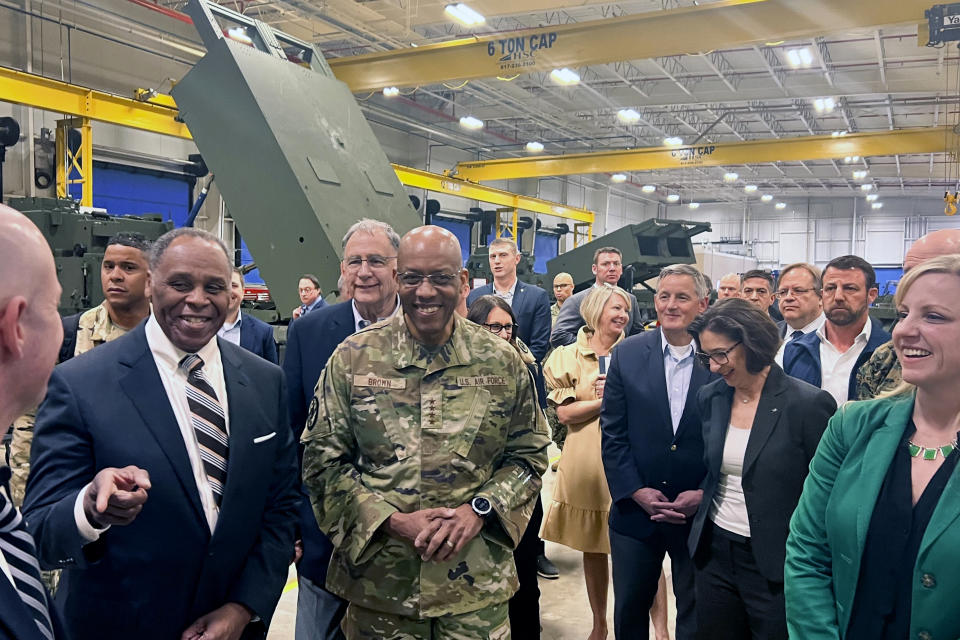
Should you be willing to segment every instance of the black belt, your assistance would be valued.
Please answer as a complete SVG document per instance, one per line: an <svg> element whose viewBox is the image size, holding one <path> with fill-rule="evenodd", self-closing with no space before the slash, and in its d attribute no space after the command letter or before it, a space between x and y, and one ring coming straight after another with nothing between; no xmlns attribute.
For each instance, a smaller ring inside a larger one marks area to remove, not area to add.
<svg viewBox="0 0 960 640"><path fill-rule="evenodd" d="M751 538L727 530L713 522L713 534L729 541L749 546L751 542Z"/></svg>

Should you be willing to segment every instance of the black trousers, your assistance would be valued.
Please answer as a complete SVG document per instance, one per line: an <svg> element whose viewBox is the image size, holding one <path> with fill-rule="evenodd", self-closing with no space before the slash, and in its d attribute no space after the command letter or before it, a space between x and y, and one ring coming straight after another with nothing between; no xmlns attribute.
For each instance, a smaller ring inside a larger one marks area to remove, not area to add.
<svg viewBox="0 0 960 640"><path fill-rule="evenodd" d="M689 556L686 544L689 526L658 524L654 534L644 539L638 539L610 530L611 554L614 594L614 629L616 640L647 640L649 636L649 610L655 598L665 554L669 554L671 559L673 583L677 606L676 631L676 640L694 640L697 624L694 602L695 596L693 566Z"/></svg>
<svg viewBox="0 0 960 640"><path fill-rule="evenodd" d="M538 583L537 558L540 554L542 544L538 536L543 517L542 501L538 495L534 510L526 530L514 552L514 559L518 574L519 588L515 595L509 600L509 615L512 638L516 640L540 639L540 608L539 604L540 592Z"/></svg>
<svg viewBox="0 0 960 640"><path fill-rule="evenodd" d="M749 539L740 539L709 523L703 534L712 536L702 566L699 561L695 571L697 620L699 624L698 640L786 640L788 636L785 615L783 583L770 581L758 571Z"/></svg>

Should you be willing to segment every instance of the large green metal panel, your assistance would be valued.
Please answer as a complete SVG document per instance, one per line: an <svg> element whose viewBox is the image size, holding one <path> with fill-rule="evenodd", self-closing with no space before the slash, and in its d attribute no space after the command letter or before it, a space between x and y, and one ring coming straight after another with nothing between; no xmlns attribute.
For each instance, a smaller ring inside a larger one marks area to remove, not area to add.
<svg viewBox="0 0 960 640"><path fill-rule="evenodd" d="M226 203L281 311L297 305L296 282L299 273L315 273L325 291L334 289L339 276L340 242L348 227L362 216L388 222L401 234L422 223L348 87L333 76L315 48L312 68L293 63L277 54L274 36L265 25L236 14L236 19L252 23L267 45L266 52L223 37L223 29L213 24L211 11L227 13L224 9L192 0L189 9L208 52L172 90L179 110L216 181Z"/></svg>

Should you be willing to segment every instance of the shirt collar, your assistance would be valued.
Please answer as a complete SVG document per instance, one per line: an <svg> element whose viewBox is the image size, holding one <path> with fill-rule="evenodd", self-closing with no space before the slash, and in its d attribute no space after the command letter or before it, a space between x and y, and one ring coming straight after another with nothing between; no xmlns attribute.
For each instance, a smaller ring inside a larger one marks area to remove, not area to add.
<svg viewBox="0 0 960 640"><path fill-rule="evenodd" d="M151 314L145 328L147 341L151 351L158 363L167 369L175 372L179 367L179 363L188 353L178 348L171 342L157 322L155 315ZM216 335L195 353L203 360L205 365L219 358L219 348Z"/></svg>
<svg viewBox="0 0 960 640"><path fill-rule="evenodd" d="M869 340L872 333L872 321L868 314L866 323L860 333L855 337L854 342L863 342L865 345ZM821 342L828 342L826 334L826 321L816 330L816 333Z"/></svg>
<svg viewBox="0 0 960 640"><path fill-rule="evenodd" d="M495 294L508 294L512 297L514 296L519 280L515 277L513 285L505 291L498 291L497 287L494 281L492 284L492 289Z"/></svg>
<svg viewBox="0 0 960 640"><path fill-rule="evenodd" d="M689 344L684 347L678 347L684 350L681 357L679 360L683 360L692 355L695 351L695 343L692 339ZM665 335L661 329L661 339L662 351L665 357L666 357L669 352L670 345L666 339Z"/></svg>
<svg viewBox="0 0 960 640"><path fill-rule="evenodd" d="M353 313L355 328L359 330L361 321L365 321L366 319L362 317L358 310L355 300L351 298L351 308ZM394 310L390 314L385 317L378 317L376 322L392 318L400 311L400 301L398 293L396 297Z"/></svg>
<svg viewBox="0 0 960 640"><path fill-rule="evenodd" d="M234 323L225 322L222 328L222 332L227 332L232 330L237 327L240 327L242 323L242 312L238 310L237 318Z"/></svg>
<svg viewBox="0 0 960 640"><path fill-rule="evenodd" d="M821 314L808 324L801 328L800 330L805 334L813 332L819 329L825 322L826 318L822 311ZM788 329L788 333L792 333L792 328Z"/></svg>

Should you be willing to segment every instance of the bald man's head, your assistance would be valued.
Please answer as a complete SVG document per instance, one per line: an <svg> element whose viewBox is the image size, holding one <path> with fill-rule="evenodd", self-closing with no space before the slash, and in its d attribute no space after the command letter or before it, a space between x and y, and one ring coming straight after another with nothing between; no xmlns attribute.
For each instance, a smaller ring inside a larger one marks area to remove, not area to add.
<svg viewBox="0 0 960 640"><path fill-rule="evenodd" d="M40 402L45 394L47 381L55 364L63 336L58 307L61 291L51 250L35 225L22 214L0 203L0 433L4 432L14 417Z"/></svg>
<svg viewBox="0 0 960 640"><path fill-rule="evenodd" d="M931 258L952 254L960 254L960 229L943 229L926 234L915 241L905 256L903 266L905 271Z"/></svg>
<svg viewBox="0 0 960 640"><path fill-rule="evenodd" d="M461 288L466 284L467 274L462 268L462 257L459 243L452 233L437 226L427 225L408 232L401 240L398 252L398 275L399 293L407 327L415 339L425 344L434 346L444 343L451 335L454 324L454 314L459 302Z"/></svg>

